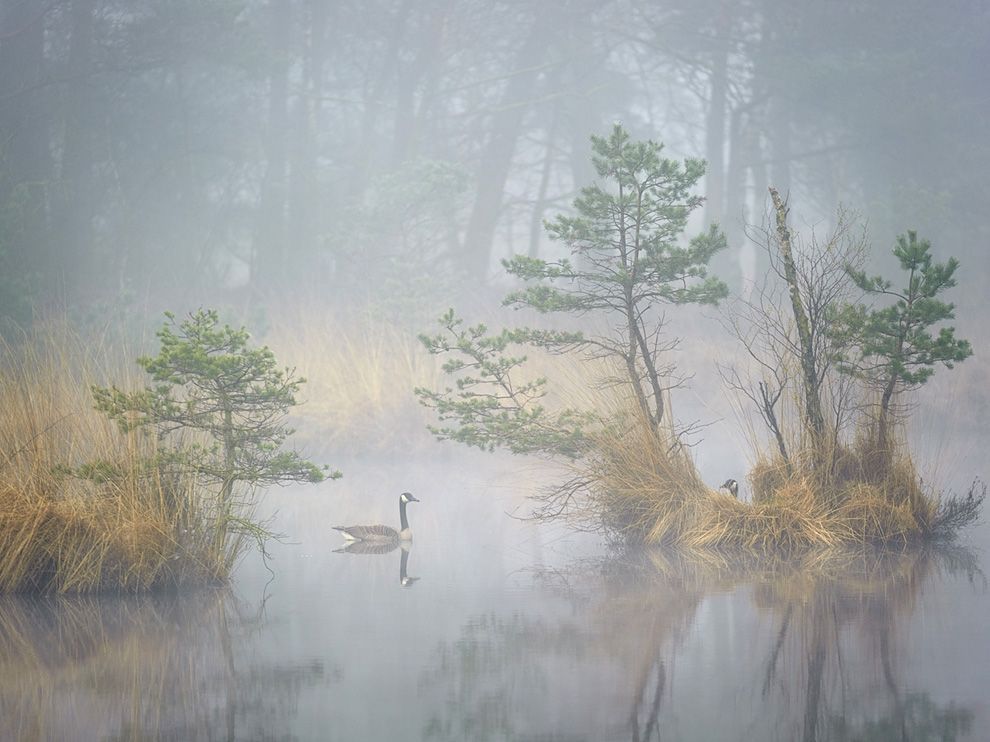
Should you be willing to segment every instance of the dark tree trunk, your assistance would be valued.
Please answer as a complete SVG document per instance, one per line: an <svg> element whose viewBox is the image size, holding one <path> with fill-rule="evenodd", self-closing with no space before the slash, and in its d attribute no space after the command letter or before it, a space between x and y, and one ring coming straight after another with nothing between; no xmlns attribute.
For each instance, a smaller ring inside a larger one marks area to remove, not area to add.
<svg viewBox="0 0 990 742"><path fill-rule="evenodd" d="M426 123L436 102L437 69L442 51L447 4L441 3L426 10L425 29L421 34L415 59L412 64L401 66L398 72L399 78L395 110L392 150L390 165L393 170L421 153Z"/></svg>
<svg viewBox="0 0 990 742"><path fill-rule="evenodd" d="M609 79L602 71L607 68L607 51L594 50L595 39L590 25L577 10L570 17L567 55L571 62L567 65L565 81L569 94L561 103L563 135L570 144L570 167L575 192L590 185L596 180L596 172L590 157L591 149L590 136L602 132L601 105L598 99L609 84Z"/></svg>
<svg viewBox="0 0 990 742"><path fill-rule="evenodd" d="M725 160L724 153L726 133L726 120L728 81L728 62L731 26L732 22L730 4L723 1L720 7L717 21L714 53L712 57L709 90L709 104L706 119L706 199L704 216L706 226L724 221L725 171Z"/></svg>
<svg viewBox="0 0 990 742"><path fill-rule="evenodd" d="M482 282L486 280L491 260L494 236L513 157L524 119L529 109L528 101L532 98L539 73L538 66L545 56L547 49L545 26L546 11L539 11L516 55L510 76L498 106L489 123L489 136L476 173L476 194L466 233L463 260L464 267L471 276Z"/></svg>
<svg viewBox="0 0 990 742"><path fill-rule="evenodd" d="M94 197L93 168L94 135L96 130L96 112L93 93L93 76L92 61L94 0L72 0L71 13L71 37L69 63L73 76L79 78L68 84L65 117L65 132L62 157L58 236L57 243L64 257L63 272L67 297L79 300L95 277L93 247L93 222L95 203Z"/></svg>
<svg viewBox="0 0 990 742"><path fill-rule="evenodd" d="M771 163L773 180L777 189L787 197L792 187L791 164L792 155L790 114L787 106L782 104L779 102L771 107Z"/></svg>
<svg viewBox="0 0 990 742"><path fill-rule="evenodd" d="M555 106L551 116L551 120L546 133L547 140L543 163L542 164L537 194L531 214L529 235L528 256L534 258L539 257L539 247L544 228L543 219L548 205L547 198L551 173L553 168L555 147L555 134L560 110Z"/></svg>
<svg viewBox="0 0 990 742"><path fill-rule="evenodd" d="M725 207L720 224L730 247L737 249L742 242L743 226L749 222L745 210L746 176L748 149L746 142L746 118L741 109L737 108L731 112L729 131L729 157L725 185Z"/></svg>
<svg viewBox="0 0 990 742"><path fill-rule="evenodd" d="M877 453L880 458L881 472L886 473L892 458L891 454L890 427L891 407L897 387L898 376L892 367L889 372L890 376L884 385L879 406L879 413L877 423ZM894 358L899 359L903 358L904 342L904 335L898 337ZM908 314L911 312L913 301L909 296L907 307ZM913 271L911 278L913 282Z"/></svg>
<svg viewBox="0 0 990 742"><path fill-rule="evenodd" d="M328 0L307 0L308 19L305 25L306 38L303 44L303 58L302 91L294 100L292 135L289 169L286 244L288 278L293 282L300 277L308 274L308 268L312 263L321 229L318 222L319 208L319 194L317 173L318 153L317 141L325 59L328 16Z"/></svg>
<svg viewBox="0 0 990 742"><path fill-rule="evenodd" d="M268 5L271 63L269 70L268 121L265 146L266 168L261 187L254 243L251 281L255 289L269 289L281 283L286 255L287 166L288 162L286 137L289 127L288 83L292 22L292 3L273 0Z"/></svg>
<svg viewBox="0 0 990 742"><path fill-rule="evenodd" d="M762 415L769 428L774 435L778 450L785 465L788 475L792 474L792 469L785 440L776 414L776 405L781 395L782 387L772 393L767 384L761 380L759 386Z"/></svg>
<svg viewBox="0 0 990 742"><path fill-rule="evenodd" d="M765 129L768 139L772 181L786 200L792 188L792 117L789 91L786 84L788 77L784 71L798 52L793 47L799 31L797 27L800 15L789 12L790 8L779 0L767 0L761 42L762 53L761 82L768 96L768 121Z"/></svg>
<svg viewBox="0 0 990 742"><path fill-rule="evenodd" d="M399 74L400 68L399 57L406 34L406 30L413 5L412 0L403 0L395 12L384 53L376 75L370 85L361 120L359 133L360 141L354 154L347 191L341 194L341 199L351 203L359 201L372 175L373 166L372 155L378 149L373 146L376 137L380 136L379 123L386 91Z"/></svg>
<svg viewBox="0 0 990 742"><path fill-rule="evenodd" d="M16 0L0 3L0 156L0 208L7 212L4 225L5 268L15 280L36 274L48 279L61 272L56 263L57 253L50 248L51 241L47 234L47 188L53 171L49 147L50 123L39 86L44 76L44 7L40 4ZM46 287L51 291L53 282L49 280Z"/></svg>

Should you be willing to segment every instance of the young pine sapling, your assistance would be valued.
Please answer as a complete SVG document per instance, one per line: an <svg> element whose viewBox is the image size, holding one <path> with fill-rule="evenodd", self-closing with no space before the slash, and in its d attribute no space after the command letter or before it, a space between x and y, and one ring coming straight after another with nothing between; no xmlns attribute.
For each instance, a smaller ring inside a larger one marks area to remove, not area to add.
<svg viewBox="0 0 990 742"><path fill-rule="evenodd" d="M292 369L281 369L269 347L250 347L247 331L220 324L216 310L199 310L177 324L174 314L165 313L168 320L156 334L161 344L158 356L138 358L138 363L152 378L154 385L130 393L114 387L91 387L97 407L127 431L142 428L154 430L160 439L176 441L159 455L162 460L218 486L218 536L222 541L234 509L234 490L239 483L253 487L296 482L314 482L341 476L302 458L297 452L282 449L282 444L293 431L284 422L288 410L296 404L296 394L305 380L294 375Z"/></svg>
<svg viewBox="0 0 990 742"><path fill-rule="evenodd" d="M893 300L888 305L874 308L859 304L844 306L837 324L841 347L848 348L838 358L840 371L864 380L877 390L876 444L881 452L888 451L893 402L898 392L920 387L934 374L937 364L950 368L972 355L970 342L955 337L955 328L943 326L935 331L935 325L954 318L954 305L937 298L956 284L954 276L959 264L955 257L942 264L933 262L929 241L918 238L914 231L897 238L893 252L907 276L904 287L895 288L892 281L849 267L848 273L857 286L868 296L881 300Z"/></svg>

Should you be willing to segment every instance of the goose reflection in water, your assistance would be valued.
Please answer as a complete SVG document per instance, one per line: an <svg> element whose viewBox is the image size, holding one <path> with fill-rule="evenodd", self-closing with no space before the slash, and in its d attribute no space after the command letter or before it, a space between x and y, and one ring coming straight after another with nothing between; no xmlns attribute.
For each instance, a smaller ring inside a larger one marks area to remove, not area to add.
<svg viewBox="0 0 990 742"><path fill-rule="evenodd" d="M408 576L408 563L412 545L408 542L397 541L372 542L368 541L358 541L350 542L344 547L334 550L334 553L343 553L373 555L381 555L389 553L398 548L401 548L399 579L401 587L410 587L421 578Z"/></svg>

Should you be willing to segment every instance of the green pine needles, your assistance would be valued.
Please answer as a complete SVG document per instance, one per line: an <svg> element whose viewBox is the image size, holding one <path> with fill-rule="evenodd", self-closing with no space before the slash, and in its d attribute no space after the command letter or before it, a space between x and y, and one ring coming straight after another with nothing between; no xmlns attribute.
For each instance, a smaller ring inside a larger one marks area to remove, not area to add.
<svg viewBox="0 0 990 742"><path fill-rule="evenodd" d="M417 389L421 402L437 411L441 421L453 421L457 425L431 429L440 439L451 439L486 448L501 446L510 450L578 455L593 417L570 409L552 415L540 403L547 380L539 379L520 385L512 376L527 359L508 353L509 346L533 346L552 353L570 353L614 361L622 370L621 386L626 387L658 438L665 419L671 368L661 357L677 343L663 333L662 306L674 304L714 304L727 295L726 284L707 274L707 264L714 254L725 247L725 238L715 227L682 245L682 238L689 216L704 200L692 193L706 170L702 160L675 161L661 157L662 145L652 141L634 142L619 124L607 137L592 137L593 162L601 182L582 190L574 205L574 216L561 215L545 225L551 237L567 246L570 257L552 261L518 255L503 263L508 273L522 280L525 286L504 298L505 306L533 309L541 313L597 317L614 330L608 334L592 335L573 331L520 328L489 337L483 324L464 330L452 310L440 320L444 333L420 338L431 353L451 356L444 369L457 378L456 385L439 392Z"/></svg>
<svg viewBox="0 0 990 742"><path fill-rule="evenodd" d="M940 323L954 318L954 305L937 297L956 284L954 276L959 264L954 257L943 263L933 263L930 243L911 231L898 237L893 251L906 275L905 286L896 289L892 281L850 268L846 270L858 288L871 298L889 303L876 309L860 304L843 307L836 330L843 350L839 359L838 370L854 376L876 390L879 396L876 424L876 443L880 451L888 449L891 408L897 392L918 388L930 378L940 364L950 369L973 354L968 340L956 339L954 327L934 328Z"/></svg>
<svg viewBox="0 0 990 742"><path fill-rule="evenodd" d="M656 429L664 419L665 370L659 358L674 342L662 336L663 323L658 308L665 304L714 304L728 295L725 283L707 274L707 265L714 254L726 246L725 238L715 227L680 246L689 216L704 200L692 192L706 171L704 161L690 159L680 162L661 157L662 145L652 141L633 142L622 127L616 124L608 138L592 137L593 165L603 182L584 189L574 203L575 216L560 215L545 225L552 239L565 243L572 258L554 261L518 256L504 263L508 272L529 284L523 289L507 295L504 304L518 308L529 307L542 313L561 312L577 315L601 314L620 330L610 335L593 337L567 335L550 341L552 347L582 349L620 361L641 411Z"/></svg>
<svg viewBox="0 0 990 742"><path fill-rule="evenodd" d="M314 464L281 447L293 430L284 423L288 410L296 404L296 394L306 379L295 376L292 370L279 368L271 349L250 347L247 331L220 324L216 310L199 310L177 324L174 314L166 313L167 321L157 333L161 348L157 356L138 358L138 363L152 378L154 385L130 393L114 387L92 386L96 407L117 422L124 431L142 428L153 430L164 445L160 449L159 462L192 474L217 488L220 517L218 528L222 539L226 520L234 517L235 488L239 485L254 487L297 482L317 482L341 475Z"/></svg>
<svg viewBox="0 0 990 742"><path fill-rule="evenodd" d="M444 330L433 336L420 335L420 339L431 353L449 355L443 366L444 372L456 377L455 388L448 387L440 392L418 387L415 392L423 404L435 410L441 424L452 420L456 425L429 426L429 430L440 440L452 440L485 450L504 448L514 453L543 454L577 458L586 447L585 427L594 422L594 416L571 409L553 412L540 403L546 394L547 378L541 377L521 382L516 378L528 358L524 355L513 355L507 351L513 345L561 343L568 334L527 330L504 330L497 335L488 335L484 324L465 328L452 309L439 319Z"/></svg>

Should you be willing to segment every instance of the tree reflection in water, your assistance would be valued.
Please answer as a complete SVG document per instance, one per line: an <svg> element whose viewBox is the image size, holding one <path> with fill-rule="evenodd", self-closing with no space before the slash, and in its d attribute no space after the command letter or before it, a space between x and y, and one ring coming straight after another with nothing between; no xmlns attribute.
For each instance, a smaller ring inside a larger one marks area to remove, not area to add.
<svg viewBox="0 0 990 742"><path fill-rule="evenodd" d="M781 732L806 742L818 740L953 740L969 731L973 712L950 703L940 708L924 691L905 695L896 662L900 641L899 623L913 613L923 585L940 569L952 572L965 572L971 580L979 574L974 557L966 550L945 547L917 552L863 552L795 568L780 579L766 580L755 589L755 602L761 611L780 617L776 638L763 671L762 696L769 707L783 710Z"/></svg>
<svg viewBox="0 0 990 742"><path fill-rule="evenodd" d="M678 691L677 655L690 631L696 630L704 601L726 592L746 596L758 616L773 627L767 637L741 637L759 648L745 667L730 667L739 657L718 657L705 682L712 686L737 684L730 692L745 697L746 712L726 722L731 739L853 742L955 740L972 730L973 711L953 703L938 705L927 690L912 689L898 669L899 623L911 616L924 583L946 573L964 573L972 580L982 577L972 555L961 549L943 548L925 551L834 553L775 560L743 559L737 554L640 551L568 571L540 574L546 588L568 599L572 611L565 618L535 618L529 613L485 614L468 621L457 640L438 647L432 669L421 679L421 686L444 693L447 701L422 730L427 739L623 739L627 740L702 739L693 731L692 714L701 713L689 690ZM580 728L589 708L606 709L606 719L595 718L596 728ZM595 679L589 688L571 689L566 676Z"/></svg>
<svg viewBox="0 0 990 742"><path fill-rule="evenodd" d="M303 686L333 681L335 674L319 663L285 665L259 658L255 639L264 623L263 610L249 611L225 588L192 593L110 597L48 597L0 596L0 740L129 739L184 740L261 738L295 713L296 700Z"/></svg>

